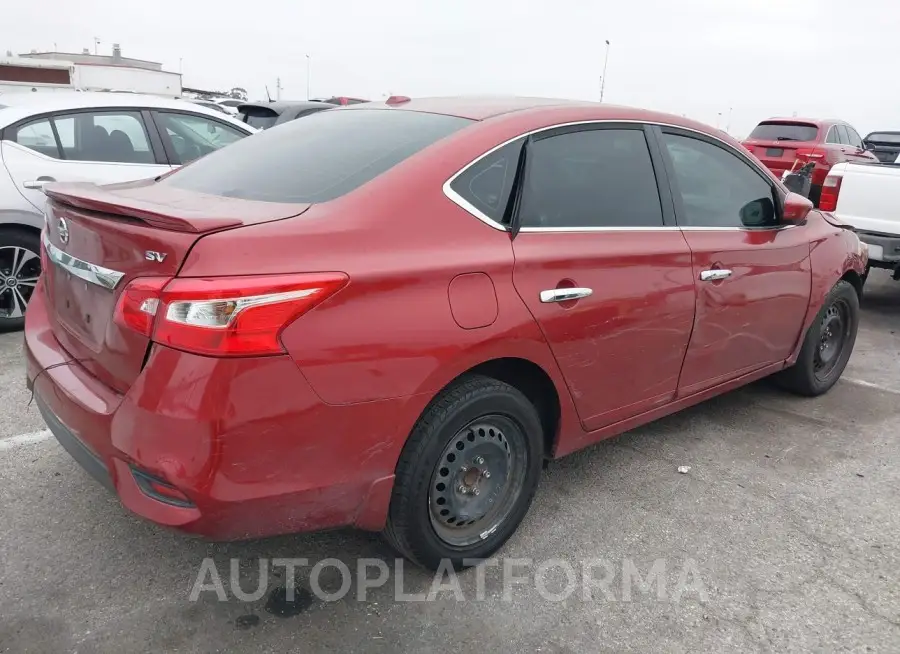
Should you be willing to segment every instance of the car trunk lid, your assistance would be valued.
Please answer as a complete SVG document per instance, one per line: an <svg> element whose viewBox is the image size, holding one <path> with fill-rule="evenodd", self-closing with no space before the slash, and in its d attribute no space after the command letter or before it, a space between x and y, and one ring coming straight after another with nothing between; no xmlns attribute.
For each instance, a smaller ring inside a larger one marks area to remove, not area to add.
<svg viewBox="0 0 900 654"><path fill-rule="evenodd" d="M174 277L195 242L207 233L293 217L308 209L309 204L285 204L239 200L156 186L152 181L102 187L90 184L62 184L48 186L47 224L43 233L44 281L54 334L67 352L93 375L119 392L125 392L140 374L149 346L148 338L118 324L114 319L117 302L124 288L138 277Z"/></svg>

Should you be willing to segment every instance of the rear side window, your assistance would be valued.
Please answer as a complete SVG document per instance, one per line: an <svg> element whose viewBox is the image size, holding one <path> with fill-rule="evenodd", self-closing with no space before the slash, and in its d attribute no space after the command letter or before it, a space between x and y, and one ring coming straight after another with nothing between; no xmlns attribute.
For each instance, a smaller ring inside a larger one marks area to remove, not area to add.
<svg viewBox="0 0 900 654"><path fill-rule="evenodd" d="M514 182L516 170L523 140L521 139L505 145L472 164L454 179L450 187L461 199L485 216L498 223L502 223Z"/></svg>
<svg viewBox="0 0 900 654"><path fill-rule="evenodd" d="M215 152L163 179L158 183L198 192L241 199L285 203L316 203L329 201L351 192L415 153L473 122L464 118L400 110L365 110L324 111L256 134Z"/></svg>
<svg viewBox="0 0 900 654"><path fill-rule="evenodd" d="M53 158L60 158L60 153L57 145L57 141L50 123L49 119L40 119L21 126L17 128L12 140L18 144L40 153Z"/></svg>
<svg viewBox="0 0 900 654"><path fill-rule="evenodd" d="M840 144L842 141L837 126L832 126L829 131L826 137L826 143L831 144Z"/></svg>
<svg viewBox="0 0 900 654"><path fill-rule="evenodd" d="M768 121L759 124L751 133L748 138L762 140L787 141L815 141L818 135L818 126L807 123L785 122L772 122Z"/></svg>
<svg viewBox="0 0 900 654"><path fill-rule="evenodd" d="M663 221L657 183L647 143L642 129L592 129L567 132L535 140L528 148L525 181L522 192L520 221L523 227L550 228L621 227L662 227Z"/></svg>

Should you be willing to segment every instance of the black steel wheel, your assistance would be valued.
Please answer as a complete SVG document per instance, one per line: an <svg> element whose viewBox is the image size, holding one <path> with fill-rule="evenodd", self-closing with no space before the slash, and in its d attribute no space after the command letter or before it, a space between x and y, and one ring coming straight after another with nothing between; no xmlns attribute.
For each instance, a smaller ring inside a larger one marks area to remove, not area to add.
<svg viewBox="0 0 900 654"><path fill-rule="evenodd" d="M849 360L855 343L859 322L859 297L856 290L849 282L842 280L835 285L826 298L821 309L806 334L796 364L775 376L778 383L787 390L805 396L816 396L827 392L839 379Z"/></svg>
<svg viewBox="0 0 900 654"><path fill-rule="evenodd" d="M527 463L525 437L518 425L506 416L492 415L480 418L459 431L449 442L435 467L429 497L431 524L438 537L450 546L463 547L479 542L485 534L493 533L510 513L522 491Z"/></svg>
<svg viewBox="0 0 900 654"><path fill-rule="evenodd" d="M527 512L539 480L544 451L543 427L537 410L519 390L499 380L472 375L447 388L432 401L418 421L400 456L384 536L394 548L409 559L427 568L436 569L446 560L456 569L466 568L495 553L514 532Z"/></svg>

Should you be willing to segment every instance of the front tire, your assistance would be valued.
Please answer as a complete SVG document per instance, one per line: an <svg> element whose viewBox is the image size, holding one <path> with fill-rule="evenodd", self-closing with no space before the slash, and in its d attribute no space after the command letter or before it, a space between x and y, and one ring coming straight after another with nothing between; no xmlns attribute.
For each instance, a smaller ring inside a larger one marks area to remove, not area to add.
<svg viewBox="0 0 900 654"><path fill-rule="evenodd" d="M34 290L41 271L39 234L25 229L14 228L0 230L0 333L21 330L24 324L24 314L28 303Z"/></svg>
<svg viewBox="0 0 900 654"><path fill-rule="evenodd" d="M778 374L777 380L783 388L799 395L812 397L824 394L837 382L844 370L852 353L858 330L860 310L858 293L849 282L842 280L835 285L826 298L821 309L807 332L796 364Z"/></svg>
<svg viewBox="0 0 900 654"><path fill-rule="evenodd" d="M543 429L538 411L519 390L499 380L482 376L470 376L442 392L429 406L420 418L402 452L398 464L387 524L384 533L387 540L398 552L419 565L435 571L445 559L458 571L495 553L514 532L528 511L539 481L543 456Z"/></svg>

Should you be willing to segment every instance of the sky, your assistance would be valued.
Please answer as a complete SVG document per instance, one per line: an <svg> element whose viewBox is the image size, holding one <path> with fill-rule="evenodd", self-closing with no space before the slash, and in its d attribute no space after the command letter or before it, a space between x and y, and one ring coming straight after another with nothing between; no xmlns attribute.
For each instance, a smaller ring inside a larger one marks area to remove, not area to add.
<svg viewBox="0 0 900 654"><path fill-rule="evenodd" d="M279 77L282 99L306 99L308 81L312 97L338 95L378 99L394 94L411 96L507 94L598 100L609 39L604 101L684 115L727 130L740 139L759 121L774 115L843 118L863 134L880 129L900 130L900 86L892 75L900 41L900 3L896 0L548 0L268 0L258 3L203 0L155 0L151 3L127 3L120 0L46 0L40 3L6 0L0 34L0 51L80 51L100 39L99 52L109 54L113 43L120 43L123 55L162 62L166 70L182 71L184 86L215 89L246 88L252 99L274 98Z"/></svg>

